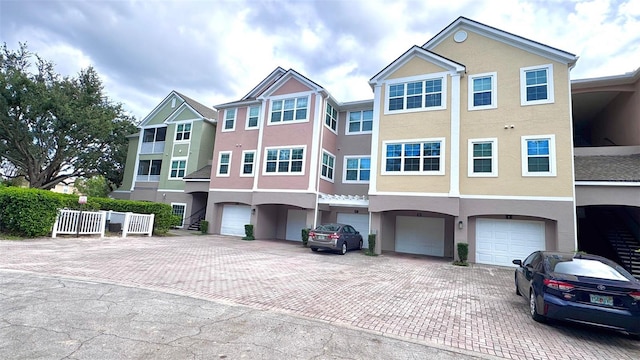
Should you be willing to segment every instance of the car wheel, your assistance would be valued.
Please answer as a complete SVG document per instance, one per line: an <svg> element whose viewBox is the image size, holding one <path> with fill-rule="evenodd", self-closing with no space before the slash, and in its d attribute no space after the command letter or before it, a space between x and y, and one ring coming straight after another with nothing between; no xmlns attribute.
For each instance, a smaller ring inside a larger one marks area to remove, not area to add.
<svg viewBox="0 0 640 360"><path fill-rule="evenodd" d="M317 252L318 250L319 249L315 247L311 247L311 249L313 252Z"/></svg>
<svg viewBox="0 0 640 360"><path fill-rule="evenodd" d="M530 289L529 303L530 313L532 319L538 322L544 322L545 319L546 318L538 313L537 305L536 296L533 289Z"/></svg>
<svg viewBox="0 0 640 360"><path fill-rule="evenodd" d="M360 239L359 244L359 250L362 250L363 246L363 241L364 240Z"/></svg>
<svg viewBox="0 0 640 360"><path fill-rule="evenodd" d="M345 255L346 254L348 249L347 248L347 244L346 242L342 242L340 254L343 255Z"/></svg>
<svg viewBox="0 0 640 360"><path fill-rule="evenodd" d="M515 275L515 291L516 295L521 296L521 292L519 290L518 286L517 275Z"/></svg>

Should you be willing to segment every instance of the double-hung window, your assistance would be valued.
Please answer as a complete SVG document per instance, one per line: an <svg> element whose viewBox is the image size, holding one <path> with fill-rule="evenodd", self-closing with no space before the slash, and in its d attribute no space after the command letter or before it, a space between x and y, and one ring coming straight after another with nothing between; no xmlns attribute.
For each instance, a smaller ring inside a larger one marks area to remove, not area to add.
<svg viewBox="0 0 640 360"><path fill-rule="evenodd" d="M258 126L259 116L260 110L260 106L250 106L248 110L247 116L246 129L250 129L257 128Z"/></svg>
<svg viewBox="0 0 640 360"><path fill-rule="evenodd" d="M300 146L301 147L283 148L274 148L266 149L265 165L264 170L264 174L292 174L301 175L304 171L304 147Z"/></svg>
<svg viewBox="0 0 640 360"><path fill-rule="evenodd" d="M138 166L138 171L136 179L137 181L156 182L160 180L160 175L162 160L140 160Z"/></svg>
<svg viewBox="0 0 640 360"><path fill-rule="evenodd" d="M308 96L300 97L276 100L272 100L271 107L270 123L278 123L296 121L303 121L307 120Z"/></svg>
<svg viewBox="0 0 640 360"><path fill-rule="evenodd" d="M169 178L172 179L181 179L185 176L186 168L186 160L172 160Z"/></svg>
<svg viewBox="0 0 640 360"><path fill-rule="evenodd" d="M217 176L229 176L230 172L231 157L232 153L230 151L226 151L222 152L222 150L219 154L217 172Z"/></svg>
<svg viewBox="0 0 640 360"><path fill-rule="evenodd" d="M425 174L440 175L444 174L444 139L429 139L427 140L411 141L392 143L385 142L384 147L385 151L384 162L384 174Z"/></svg>
<svg viewBox="0 0 640 360"><path fill-rule="evenodd" d="M437 110L446 108L446 78L443 74L436 77L425 79L419 79L398 83L392 83L387 86L387 103L385 109L385 113L427 110Z"/></svg>
<svg viewBox="0 0 640 360"><path fill-rule="evenodd" d="M321 178L333 182L334 178L335 162L335 157L333 154L323 151L322 155L322 159Z"/></svg>
<svg viewBox="0 0 640 360"><path fill-rule="evenodd" d="M236 117L237 109L233 108L235 109L229 109L225 110L225 115L223 127L222 131L232 131L235 129Z"/></svg>
<svg viewBox="0 0 640 360"><path fill-rule="evenodd" d="M553 103L554 99L553 74L553 68L552 64L522 68L520 70L521 101L521 105L531 105Z"/></svg>
<svg viewBox="0 0 640 360"><path fill-rule="evenodd" d="M555 147L555 135L544 135L542 136L522 136L522 176L556 176Z"/></svg>
<svg viewBox="0 0 640 360"><path fill-rule="evenodd" d="M370 179L370 166L371 162L370 157L349 157L345 157L345 167L343 179L343 183L368 183Z"/></svg>
<svg viewBox="0 0 640 360"><path fill-rule="evenodd" d="M497 162L497 138L490 138L488 139L469 139L469 151L468 162L469 160L468 173L468 177L495 177L498 175Z"/></svg>
<svg viewBox="0 0 640 360"><path fill-rule="evenodd" d="M186 141L190 139L191 125L192 124L178 124L176 128L176 135L175 140L178 141Z"/></svg>
<svg viewBox="0 0 640 360"><path fill-rule="evenodd" d="M468 87L468 110L479 110L497 108L497 73L493 72L493 73L478 74L469 76Z"/></svg>
<svg viewBox="0 0 640 360"><path fill-rule="evenodd" d="M243 151L242 158L241 176L253 176L254 174L255 155L255 151L253 150L249 150L251 151Z"/></svg>
<svg viewBox="0 0 640 360"><path fill-rule="evenodd" d="M333 106L327 102L325 118L325 125L335 132L337 131L338 112L337 111L334 106Z"/></svg>
<svg viewBox="0 0 640 360"><path fill-rule="evenodd" d="M348 122L346 134L350 134L369 133L372 131L373 115L373 110L365 110L363 111L353 111L349 112L348 118Z"/></svg>

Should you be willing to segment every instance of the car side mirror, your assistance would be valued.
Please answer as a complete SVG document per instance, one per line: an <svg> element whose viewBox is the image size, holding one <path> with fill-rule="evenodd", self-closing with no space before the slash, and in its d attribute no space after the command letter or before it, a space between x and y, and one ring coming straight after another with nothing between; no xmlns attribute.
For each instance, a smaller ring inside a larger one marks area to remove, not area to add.
<svg viewBox="0 0 640 360"><path fill-rule="evenodd" d="M357 231L354 233L357 235L361 234Z"/></svg>
<svg viewBox="0 0 640 360"><path fill-rule="evenodd" d="M516 259L511 262L514 264L520 266L522 266L522 261L518 259Z"/></svg>

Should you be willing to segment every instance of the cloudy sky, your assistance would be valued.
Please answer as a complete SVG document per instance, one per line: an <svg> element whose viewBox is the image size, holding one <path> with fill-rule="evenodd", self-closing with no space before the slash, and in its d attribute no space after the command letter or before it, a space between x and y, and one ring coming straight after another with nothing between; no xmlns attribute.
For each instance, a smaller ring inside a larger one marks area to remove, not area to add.
<svg viewBox="0 0 640 360"><path fill-rule="evenodd" d="M581 58L572 72L573 79L623 74L640 67L640 0L342 0L237 0L233 1L109 0L0 0L0 43L5 42L10 49L17 49L20 42L26 42L30 50L55 63L57 72L66 75L75 75L83 68L93 66L102 77L108 97L120 103L140 121L173 89L210 106L238 99L247 93L276 67L292 68L323 86L340 102L371 99L373 94L367 82L375 74L413 45L422 45L459 16L464 16L491 26L576 54Z"/></svg>

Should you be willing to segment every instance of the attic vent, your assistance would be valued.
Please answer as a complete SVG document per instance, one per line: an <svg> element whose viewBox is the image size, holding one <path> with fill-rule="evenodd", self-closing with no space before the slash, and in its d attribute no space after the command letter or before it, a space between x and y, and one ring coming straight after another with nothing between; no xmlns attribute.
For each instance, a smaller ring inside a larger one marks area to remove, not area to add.
<svg viewBox="0 0 640 360"><path fill-rule="evenodd" d="M458 43L460 43L466 40L467 38L467 32L463 30L460 30L454 34L454 41Z"/></svg>
<svg viewBox="0 0 640 360"><path fill-rule="evenodd" d="M176 103L176 99L174 97L171 102L171 108L175 108Z"/></svg>

